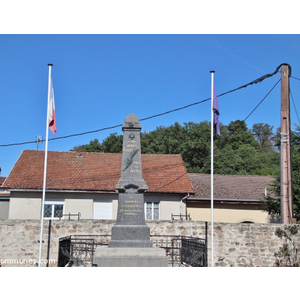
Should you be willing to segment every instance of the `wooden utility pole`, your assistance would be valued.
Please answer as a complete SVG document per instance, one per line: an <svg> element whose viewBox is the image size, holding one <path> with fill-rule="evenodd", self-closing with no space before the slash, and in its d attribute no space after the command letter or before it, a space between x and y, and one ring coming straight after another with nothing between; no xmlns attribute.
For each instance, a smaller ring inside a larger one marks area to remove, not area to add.
<svg viewBox="0 0 300 300"><path fill-rule="evenodd" d="M283 65L281 68L281 178L280 182L281 196L281 222L284 224L290 224L293 222L292 197L292 183L291 160L291 138L290 127L291 129L290 120L290 109L289 86L289 75L290 70L288 65Z"/></svg>

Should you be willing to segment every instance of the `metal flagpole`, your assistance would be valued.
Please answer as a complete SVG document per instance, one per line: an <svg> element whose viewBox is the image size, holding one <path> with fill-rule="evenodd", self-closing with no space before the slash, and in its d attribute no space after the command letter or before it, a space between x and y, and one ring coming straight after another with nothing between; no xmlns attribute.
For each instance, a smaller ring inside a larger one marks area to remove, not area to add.
<svg viewBox="0 0 300 300"><path fill-rule="evenodd" d="M46 184L47 166L48 146L49 125L48 115L49 117L49 104L50 98L51 78L51 70L52 64L48 64L49 68L48 85L48 95L47 108L46 129L46 134L45 151L44 168L43 189L42 199L41 208L41 214L40 219L41 217L40 237L39 255L38 266L39 268L41 265L42 245L43 238L43 233L44 213L45 198Z"/></svg>
<svg viewBox="0 0 300 300"><path fill-rule="evenodd" d="M211 267L214 267L214 244L213 240L214 232L214 228L213 224L214 218L213 210L214 204L214 186L213 177L214 169L213 171L214 163L214 150L213 135L214 131L213 108L213 96L214 90L213 86L214 82L214 72L216 71L210 71L211 73Z"/></svg>

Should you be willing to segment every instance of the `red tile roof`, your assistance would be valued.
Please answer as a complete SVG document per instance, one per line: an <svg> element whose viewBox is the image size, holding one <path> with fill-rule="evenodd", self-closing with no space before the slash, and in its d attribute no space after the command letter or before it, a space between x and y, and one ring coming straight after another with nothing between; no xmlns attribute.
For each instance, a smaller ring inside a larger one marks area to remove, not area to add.
<svg viewBox="0 0 300 300"><path fill-rule="evenodd" d="M7 178L5 177L0 177L0 189L1 187L1 186L5 180Z"/></svg>
<svg viewBox="0 0 300 300"><path fill-rule="evenodd" d="M121 166L122 154L118 153L65 152L49 151L48 156L47 181L47 190L68 190L91 191L115 191L115 186L121 174ZM181 155L142 154L142 159L143 177L149 187L147 192L184 193L194 194L194 190L191 184L183 161ZM44 159L44 151L28 150L24 150L12 170L2 188L13 189L18 189L41 190L43 185Z"/></svg>
<svg viewBox="0 0 300 300"><path fill-rule="evenodd" d="M272 181L274 181L274 178L269 176L261 176L239 175L220 175L214 174L214 199L225 199L248 200L262 200L265 190ZM210 174L189 174L189 177L195 190L195 195L190 198L206 199L210 199L211 195L211 179Z"/></svg>
<svg viewBox="0 0 300 300"><path fill-rule="evenodd" d="M6 178L7 177L0 177L0 197L1 199L5 198L9 198L10 194L10 192L5 190L2 188L2 184L3 184Z"/></svg>

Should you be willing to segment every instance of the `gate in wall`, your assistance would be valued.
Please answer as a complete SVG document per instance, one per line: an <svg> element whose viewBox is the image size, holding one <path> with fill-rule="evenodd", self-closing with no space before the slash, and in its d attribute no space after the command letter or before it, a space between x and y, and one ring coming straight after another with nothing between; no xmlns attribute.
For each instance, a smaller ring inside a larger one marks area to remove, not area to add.
<svg viewBox="0 0 300 300"><path fill-rule="evenodd" d="M111 236L105 235L100 236L96 235L73 235L65 237L59 239L58 267L73 266L92 266L93 258L94 253L97 246L108 245L107 238Z"/></svg>
<svg viewBox="0 0 300 300"><path fill-rule="evenodd" d="M71 241L70 237L65 237L60 239L59 240L59 246L58 263L58 267L63 267L67 265L67 264L70 260L69 254L71 253L70 248L71 250Z"/></svg>
<svg viewBox="0 0 300 300"><path fill-rule="evenodd" d="M182 237L181 240L181 264L184 264L188 266L197 267L206 267L207 265L207 256L206 245L206 241L205 239L195 238L190 238Z"/></svg>

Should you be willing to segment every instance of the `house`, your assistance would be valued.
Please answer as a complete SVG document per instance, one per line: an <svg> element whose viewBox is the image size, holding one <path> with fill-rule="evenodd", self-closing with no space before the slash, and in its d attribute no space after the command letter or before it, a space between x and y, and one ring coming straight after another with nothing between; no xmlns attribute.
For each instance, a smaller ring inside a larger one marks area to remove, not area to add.
<svg viewBox="0 0 300 300"><path fill-rule="evenodd" d="M268 223L271 221L267 212L262 211L262 203L261 201L266 194L268 185L275 179L269 176L268 176L214 175L214 222L247 223ZM211 221L211 178L210 174L188 174L196 193L187 199L187 212L193 220Z"/></svg>
<svg viewBox="0 0 300 300"><path fill-rule="evenodd" d="M1 187L3 184L6 178L7 177L0 177L0 220L3 219L7 219L9 214L9 203L10 193L9 191L4 189Z"/></svg>
<svg viewBox="0 0 300 300"><path fill-rule="evenodd" d="M115 190L115 186L121 174L122 154L118 153L63 152L49 151L48 154L46 194L44 213L45 219L66 218L97 219L116 219L118 200L118 194ZM142 171L143 177L149 187L144 196L146 219L159 219L170 220L172 214L184 214L186 210L186 204L184 200L189 195L195 194L191 184L181 155L142 154ZM44 164L44 151L24 150L2 186L3 189L10 190L9 219L39 219L41 210Z"/></svg>
<svg viewBox="0 0 300 300"><path fill-rule="evenodd" d="M122 154L116 153L64 152L48 151L47 188L45 206L45 219L55 218L110 219L116 219L118 202L118 194L115 190L115 186L121 175L121 168ZM143 177L149 187L145 194L145 213L146 219L170 220L179 215L190 215L192 220L211 221L210 182L210 174L187 174L181 155L151 154L142 154L142 165ZM44 165L44 151L24 150L7 178L0 177L0 219L40 219ZM268 214L261 210L262 204L261 200L267 191L268 186L274 179L268 176L248 176L214 175L214 221L234 223L246 222L267 223L271 221Z"/></svg>

